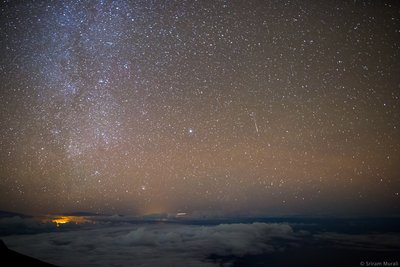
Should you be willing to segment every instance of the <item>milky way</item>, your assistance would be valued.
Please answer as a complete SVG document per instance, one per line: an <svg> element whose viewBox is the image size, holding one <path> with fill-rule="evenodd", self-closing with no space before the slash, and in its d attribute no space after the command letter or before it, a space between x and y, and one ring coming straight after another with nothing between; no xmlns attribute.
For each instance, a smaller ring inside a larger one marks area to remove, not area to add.
<svg viewBox="0 0 400 267"><path fill-rule="evenodd" d="M0 208L31 213L61 212L83 210L96 212L142 214L165 212L217 212L261 214L388 214L399 213L400 163L400 16L398 3L385 1L245 1L41 1L21 4L5 0L1 5L0 42L1 55L0 62Z"/></svg>

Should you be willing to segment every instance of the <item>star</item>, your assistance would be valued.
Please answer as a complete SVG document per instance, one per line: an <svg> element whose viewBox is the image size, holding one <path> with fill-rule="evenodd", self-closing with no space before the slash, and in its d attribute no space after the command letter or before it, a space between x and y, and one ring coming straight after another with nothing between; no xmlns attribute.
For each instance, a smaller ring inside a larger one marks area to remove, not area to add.
<svg viewBox="0 0 400 267"><path fill-rule="evenodd" d="M79 210L144 214L157 210L163 212L215 210L240 214L311 214L330 213L397 214L400 208L398 204L400 145L398 72L400 59L398 35L400 22L397 5L383 1L311 3L280 1L246 1L246 5L232 1L195 1L182 3L147 1L75 1L63 0L59 3L35 1L19 4L14 1L4 1L1 8L0 152L0 209L33 213L45 213L61 209L63 213Z"/></svg>

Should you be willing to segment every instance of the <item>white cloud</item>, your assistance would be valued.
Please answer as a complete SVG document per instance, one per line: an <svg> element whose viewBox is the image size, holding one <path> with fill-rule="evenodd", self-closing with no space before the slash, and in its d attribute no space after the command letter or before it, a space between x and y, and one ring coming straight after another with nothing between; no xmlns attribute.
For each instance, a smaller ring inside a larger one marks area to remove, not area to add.
<svg viewBox="0 0 400 267"><path fill-rule="evenodd" d="M208 259L209 255L228 256L239 256L271 252L276 250L274 238L294 239L295 235L292 228L286 224L252 223L254 224L223 224L215 226L201 226L170 224L156 224L121 226L108 226L96 225L89 229L31 235L9 236L4 238L7 245L11 248L23 253L60 266L219 266L219 264ZM228 266L229 262L224 263Z"/></svg>
<svg viewBox="0 0 400 267"><path fill-rule="evenodd" d="M311 225L276 223L226 224L212 225L190 225L185 222L178 223L166 222L140 222L135 218L113 216L109 217L96 218L96 224L68 225L58 228L52 223L44 224L29 218L23 218L17 217L0 219L0 230L6 233L1 237L10 248L27 255L61 266L158 266L162 267L183 266L195 267L200 266L232 266L236 258L248 255L256 255L281 251L295 246L300 248L312 240L316 244L333 248L339 248L375 251L399 251L400 235L396 233L377 233L351 234L328 232L321 232L317 226L312 233L303 229ZM17 235L8 235L12 232Z"/></svg>

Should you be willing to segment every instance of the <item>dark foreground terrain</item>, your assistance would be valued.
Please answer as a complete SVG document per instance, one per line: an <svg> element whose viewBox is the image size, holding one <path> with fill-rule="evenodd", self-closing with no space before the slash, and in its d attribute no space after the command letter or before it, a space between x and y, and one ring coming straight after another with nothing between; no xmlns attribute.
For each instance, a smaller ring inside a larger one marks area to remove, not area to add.
<svg viewBox="0 0 400 267"><path fill-rule="evenodd" d="M47 267L51 267L51 266L55 267L56 265L49 264L31 257L24 255L9 249L7 247L1 239L0 241L0 252L2 264L2 266L30 266Z"/></svg>

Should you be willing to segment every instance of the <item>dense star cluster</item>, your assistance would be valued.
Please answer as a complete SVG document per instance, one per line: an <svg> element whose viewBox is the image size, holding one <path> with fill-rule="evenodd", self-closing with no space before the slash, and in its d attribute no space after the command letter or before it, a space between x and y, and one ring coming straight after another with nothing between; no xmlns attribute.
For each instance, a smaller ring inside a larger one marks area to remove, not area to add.
<svg viewBox="0 0 400 267"><path fill-rule="evenodd" d="M113 213L135 213L215 211L270 214L283 213L399 213L400 183L400 23L399 4L392 1L217 1L64 1L2 1L0 31L0 208L33 213L82 210Z"/></svg>

